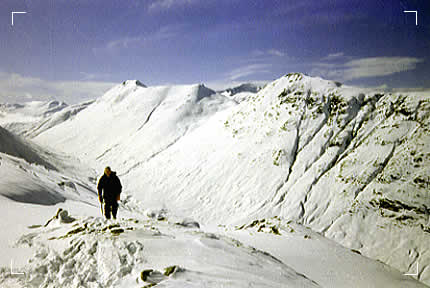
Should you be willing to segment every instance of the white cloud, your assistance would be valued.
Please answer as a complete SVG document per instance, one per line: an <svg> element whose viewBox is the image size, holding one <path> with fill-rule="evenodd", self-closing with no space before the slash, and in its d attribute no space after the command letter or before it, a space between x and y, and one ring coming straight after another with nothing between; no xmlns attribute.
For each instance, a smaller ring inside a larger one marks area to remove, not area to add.
<svg viewBox="0 0 430 288"><path fill-rule="evenodd" d="M285 56L285 53L282 52L278 50L274 49L271 49L267 51L268 54L274 56L282 57Z"/></svg>
<svg viewBox="0 0 430 288"><path fill-rule="evenodd" d="M171 8L174 6L190 5L198 1L194 0L157 0L149 5L149 10L166 10Z"/></svg>
<svg viewBox="0 0 430 288"><path fill-rule="evenodd" d="M327 55L328 58L332 58L344 56L344 53L342 52L337 52L339 53L334 53Z"/></svg>
<svg viewBox="0 0 430 288"><path fill-rule="evenodd" d="M263 51L261 50L255 50L250 54L255 57L272 56L281 57L285 56L285 53L279 50L275 49L271 49Z"/></svg>
<svg viewBox="0 0 430 288"><path fill-rule="evenodd" d="M107 43L106 48L108 49L127 48L132 47L130 46L136 45L143 42L144 37L123 37L123 38L115 40L113 40Z"/></svg>
<svg viewBox="0 0 430 288"><path fill-rule="evenodd" d="M251 55L255 57L265 56L263 55L267 54L263 51L261 50L255 50L253 51L252 51Z"/></svg>
<svg viewBox="0 0 430 288"><path fill-rule="evenodd" d="M153 42L168 39L174 37L178 35L182 35L186 25L176 25L174 26L171 25L162 27L158 30L150 34L146 35L141 35L133 37L121 37L117 39L110 41L102 47L93 48L93 53L96 54L99 52L108 52L110 53L118 51L121 49L126 49L130 48L143 47L152 43Z"/></svg>
<svg viewBox="0 0 430 288"><path fill-rule="evenodd" d="M415 69L417 64L423 61L422 59L411 57L373 57L371 58L364 58L350 61L344 64L345 68L344 75L345 80L349 80L363 78L368 77L385 76L390 75L396 73L403 72Z"/></svg>
<svg viewBox="0 0 430 288"><path fill-rule="evenodd" d="M229 79L232 80L236 80L243 77L259 73L266 73L271 72L266 68L268 68L272 65L266 64L253 64L245 66L233 70L229 73L228 74Z"/></svg>
<svg viewBox="0 0 430 288"><path fill-rule="evenodd" d="M79 73L83 76L81 80L86 81L105 78L112 76L111 75L110 73L93 73L81 72Z"/></svg>
<svg viewBox="0 0 430 288"><path fill-rule="evenodd" d="M39 78L31 77L26 77L16 73L8 73L0 72L0 102L5 103L16 103L25 102L31 100L43 100L45 101L54 99L63 101L70 104L78 103L85 100L98 98L105 92L117 83L89 81L47 81Z"/></svg>
<svg viewBox="0 0 430 288"><path fill-rule="evenodd" d="M334 53L328 54L325 58L324 56L323 60L332 60L339 59L344 57L344 53L343 52L339 52L338 53Z"/></svg>
<svg viewBox="0 0 430 288"><path fill-rule="evenodd" d="M356 59L341 63L336 63L324 62L314 63L311 74L325 77L332 79L343 81L372 77L379 77L391 75L397 73L408 71L416 69L416 64L423 62L423 59L412 57L370 57L366 58ZM329 56L322 59L329 61L339 57L347 57L339 54L331 57L331 59L326 58Z"/></svg>

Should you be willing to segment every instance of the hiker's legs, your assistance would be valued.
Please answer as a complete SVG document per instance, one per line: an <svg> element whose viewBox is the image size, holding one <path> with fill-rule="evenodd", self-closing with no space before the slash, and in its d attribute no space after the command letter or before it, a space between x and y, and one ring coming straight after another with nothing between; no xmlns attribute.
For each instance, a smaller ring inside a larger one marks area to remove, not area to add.
<svg viewBox="0 0 430 288"><path fill-rule="evenodd" d="M111 203L109 203L105 201L104 204L104 214L106 218L106 219L110 219L111 217L110 218L111 214Z"/></svg>
<svg viewBox="0 0 430 288"><path fill-rule="evenodd" d="M114 219L116 219L117 215L118 208L118 204L117 202L113 202L112 205L112 214Z"/></svg>

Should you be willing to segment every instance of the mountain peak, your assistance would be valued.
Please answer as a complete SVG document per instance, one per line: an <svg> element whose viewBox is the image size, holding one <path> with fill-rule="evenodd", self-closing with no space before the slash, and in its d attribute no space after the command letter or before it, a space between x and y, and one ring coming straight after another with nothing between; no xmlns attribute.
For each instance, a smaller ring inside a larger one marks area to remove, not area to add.
<svg viewBox="0 0 430 288"><path fill-rule="evenodd" d="M318 82L325 81L328 86L330 86L341 87L343 84L337 81L330 80L324 79L320 77L307 75L307 74L299 72L293 72L287 74L280 78L286 77L284 78L287 78L292 82L304 80L308 80L314 82Z"/></svg>
<svg viewBox="0 0 430 288"><path fill-rule="evenodd" d="M128 85L138 86L146 88L148 87L140 81L138 80L126 80L121 84L124 86L130 86Z"/></svg>
<svg viewBox="0 0 430 288"><path fill-rule="evenodd" d="M197 100L200 100L211 95L215 94L216 92L213 90L207 87L202 83L197 84L193 85L194 90L195 88Z"/></svg>

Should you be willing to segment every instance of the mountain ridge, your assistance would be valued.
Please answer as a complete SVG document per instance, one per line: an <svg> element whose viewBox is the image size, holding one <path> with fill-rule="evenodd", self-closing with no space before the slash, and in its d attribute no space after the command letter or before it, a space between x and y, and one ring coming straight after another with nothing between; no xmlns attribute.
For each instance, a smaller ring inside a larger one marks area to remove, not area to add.
<svg viewBox="0 0 430 288"><path fill-rule="evenodd" d="M429 169L429 127L430 103L427 95L414 93L409 95L385 93L352 87L298 73L290 73L266 85L263 89L239 103L219 94L197 97L195 85L184 86L113 89L72 120L48 130L35 138L36 142L92 159L97 170L109 164L119 171L126 184L125 189L145 203L188 211L200 221L230 224L239 223L244 219L278 216L287 221L296 221L374 259L379 259L403 271L414 272L415 263L419 261L421 269L419 280L430 284L430 254L425 248L429 240L427 192ZM103 135L102 130L108 122L114 136ZM86 122L98 127L84 130ZM416 251L418 256L410 257L409 250ZM390 251L396 251L397 256L393 258ZM84 134L69 134L79 130Z"/></svg>

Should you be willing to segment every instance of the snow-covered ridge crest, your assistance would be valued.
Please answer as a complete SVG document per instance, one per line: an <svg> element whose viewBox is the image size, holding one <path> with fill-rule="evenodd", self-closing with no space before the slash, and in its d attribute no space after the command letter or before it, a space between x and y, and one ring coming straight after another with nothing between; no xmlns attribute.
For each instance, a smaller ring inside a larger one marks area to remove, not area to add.
<svg viewBox="0 0 430 288"><path fill-rule="evenodd" d="M126 80L119 84L113 87L109 90L101 97L96 100L99 101L111 101L115 102L115 103L120 101L137 90L143 88L147 88L147 86L142 83L138 80Z"/></svg>
<svg viewBox="0 0 430 288"><path fill-rule="evenodd" d="M130 95L136 95L136 93L142 92L145 96L144 90L139 90L142 88L149 88L143 84L138 80L127 80L112 88L108 91L101 97L97 101L101 102L105 101L109 101L117 103L123 100ZM174 89L174 87L189 87L195 90L187 96L195 96L196 100L200 100L211 95L216 93L216 92L208 88L203 84L194 84L192 85L165 86L155 86L150 88L165 87L169 87Z"/></svg>
<svg viewBox="0 0 430 288"><path fill-rule="evenodd" d="M69 150L65 147L79 139L79 147L74 144L69 147L79 154L83 152L92 159L111 159L114 154L124 155L114 159L128 158L135 159L130 154L130 146L133 151L132 155L137 154L148 159L152 157L177 141L183 136L194 129L215 113L229 106L234 105L233 101L200 84L172 86L158 86L143 88L131 82L125 85L120 84L110 90L86 109L78 114L73 121L65 122L34 138L38 142L56 148L62 147ZM129 167L135 165L135 161L129 161ZM105 134L106 126L110 129Z"/></svg>
<svg viewBox="0 0 430 288"><path fill-rule="evenodd" d="M247 287L251 286L266 287L321 287L316 282L303 275L269 254L244 245L226 236L207 233L195 227L182 226L165 220L160 221L146 217L124 219L115 223L107 223L99 217L75 218L64 210L59 210L56 215L42 227L42 225L33 226L33 232L21 237L17 244L22 246L29 245L37 249L25 269L28 275L27 282L18 284L34 287L148 287L155 284L177 287L220 287L227 283L235 287ZM11 277L0 270L0 282L7 282Z"/></svg>

